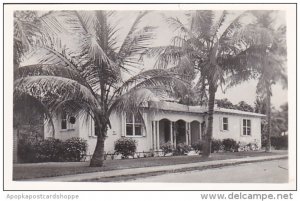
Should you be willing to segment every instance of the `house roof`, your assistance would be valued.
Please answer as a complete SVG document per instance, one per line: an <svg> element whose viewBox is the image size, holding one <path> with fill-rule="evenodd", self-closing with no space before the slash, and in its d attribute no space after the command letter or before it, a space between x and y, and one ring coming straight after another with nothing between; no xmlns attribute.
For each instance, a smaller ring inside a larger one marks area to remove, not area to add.
<svg viewBox="0 0 300 201"><path fill-rule="evenodd" d="M190 106L172 102L160 101L150 101L152 102L148 102L148 107L166 111L181 112L196 113L200 114L204 114L208 112L208 108L205 106ZM222 108L215 106L214 111L216 113L221 113L232 114L250 116L261 117L265 117L265 115L257 113L252 112L248 112L239 110L229 109Z"/></svg>

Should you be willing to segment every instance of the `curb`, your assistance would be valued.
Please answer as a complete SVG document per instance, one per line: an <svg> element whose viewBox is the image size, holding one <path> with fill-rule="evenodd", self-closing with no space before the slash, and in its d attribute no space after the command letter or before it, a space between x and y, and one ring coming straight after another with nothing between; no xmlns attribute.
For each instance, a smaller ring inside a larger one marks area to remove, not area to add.
<svg viewBox="0 0 300 201"><path fill-rule="evenodd" d="M85 179L78 181L78 180L75 182L114 182L132 180L136 177L142 178L145 177L155 176L163 174L174 173L184 172L189 171L194 171L198 170L200 171L210 169L225 167L230 166L237 165L260 162L276 160L288 159L288 156L283 156L276 158L272 158L261 160L261 159L250 161L244 161L228 163L222 164L223 163L212 165L206 165L199 167L194 167L182 168L170 170L154 171L150 171L146 173L134 174L119 175L113 176L96 178L92 179Z"/></svg>
<svg viewBox="0 0 300 201"><path fill-rule="evenodd" d="M257 162L274 160L287 159L288 155L277 155L271 156L251 157L235 159L231 159L211 161L193 163L172 165L164 166L157 166L151 167L137 168L99 172L86 173L74 175L68 175L55 177L34 179L30 179L29 181L42 181L65 182L110 182L133 179L138 176L141 177L153 176L168 173L172 173L188 171L199 170L203 170L212 168L216 168L234 165Z"/></svg>

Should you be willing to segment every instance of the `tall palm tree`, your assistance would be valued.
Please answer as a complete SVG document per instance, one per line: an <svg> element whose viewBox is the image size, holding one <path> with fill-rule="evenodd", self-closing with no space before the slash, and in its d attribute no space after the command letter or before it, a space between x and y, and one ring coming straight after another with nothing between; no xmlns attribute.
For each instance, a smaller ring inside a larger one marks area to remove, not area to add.
<svg viewBox="0 0 300 201"><path fill-rule="evenodd" d="M112 112L117 111L129 111L137 114L141 114L140 108L145 102L165 93L174 93L173 86L181 84L184 86L186 83L179 78L178 74L168 70L160 69L153 69L141 72L124 81L121 73L129 73L128 66L136 67L139 63L139 58L137 55L145 49L153 38L153 27L147 26L139 29L140 21L148 12L139 12L129 31L122 43L118 47L118 41L117 37L118 29L111 24L109 20L115 13L103 11L59 11L57 15L65 30L64 37L76 44L76 48L69 48L63 45L59 37L53 37L50 35L43 36L36 46L39 52L44 51L47 53L41 59L39 64L23 66L19 68L15 71L14 96L19 97L24 94L28 94L37 99L48 108L50 114L60 111L62 107L72 114L87 114L95 121L97 141L96 147L89 166L102 166L104 158L104 143L108 127L110 126L109 117Z"/></svg>
<svg viewBox="0 0 300 201"><path fill-rule="evenodd" d="M203 157L208 157L211 152L211 147L213 119L215 95L219 87L225 86L227 76L236 80L231 82L237 84L241 76L246 79L250 79L251 73L248 68L243 68L248 59L240 56L238 60L234 58L238 55L242 55L250 46L245 43L244 36L249 33L243 31L246 26L245 21L244 23L242 18L251 16L249 12L242 12L235 15L233 12L223 11L218 12L217 11L192 11L187 14L189 25L186 25L178 19L171 17L166 19L167 21L177 34L172 40L172 45L167 46L150 48L144 53L150 56L159 56L156 65L159 68L166 68L171 65L176 65L185 68L188 66L194 67L196 73L198 73L196 86L199 92L199 96L203 98L208 91L208 124L206 134L206 145L203 152ZM237 71L240 72L238 81L235 76Z"/></svg>
<svg viewBox="0 0 300 201"><path fill-rule="evenodd" d="M271 104L272 89L272 85L276 84L278 81L282 81L283 87L287 87L286 64L286 28L284 24L275 29L275 21L272 15L276 15L275 11L258 11L254 12L255 17L256 15L257 22L254 30L264 30L257 33L261 33L259 36L260 40L264 40L256 44L261 44L255 48L258 54L253 59L259 61L259 65L255 65L254 72L257 73L258 82L256 91L258 96L265 102L266 106L267 122L268 122L267 126L266 139L267 137L266 151L270 151L271 146L271 142L270 138L272 125L271 124L272 119L271 115L272 111Z"/></svg>

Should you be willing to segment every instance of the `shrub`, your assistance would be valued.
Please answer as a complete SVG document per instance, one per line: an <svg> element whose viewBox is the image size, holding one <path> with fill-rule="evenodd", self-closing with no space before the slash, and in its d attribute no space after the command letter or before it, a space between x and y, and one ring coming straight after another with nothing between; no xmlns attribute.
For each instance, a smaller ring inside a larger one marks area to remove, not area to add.
<svg viewBox="0 0 300 201"><path fill-rule="evenodd" d="M41 162L54 162L63 161L63 153L64 155L63 146L64 146L62 141L58 139L51 138L47 138L49 139L44 140L43 139L37 148L37 160Z"/></svg>
<svg viewBox="0 0 300 201"><path fill-rule="evenodd" d="M192 150L191 146L188 145L184 143L179 143L179 145L178 143L174 152L174 155L184 155L188 153L188 152Z"/></svg>
<svg viewBox="0 0 300 201"><path fill-rule="evenodd" d="M217 139L212 139L211 150L212 154L214 152L218 152L222 150L223 148L222 141Z"/></svg>
<svg viewBox="0 0 300 201"><path fill-rule="evenodd" d="M224 146L224 150L227 151L236 151L237 149L237 143L234 139L228 138L227 139L223 139L222 144Z"/></svg>
<svg viewBox="0 0 300 201"><path fill-rule="evenodd" d="M278 150L281 149L287 149L288 147L288 136L286 135L284 136L272 136L271 139L271 144L274 148Z"/></svg>
<svg viewBox="0 0 300 201"><path fill-rule="evenodd" d="M37 140L29 139L19 140L18 145L18 155L23 163L27 163L42 162L49 162L70 161L79 161L83 158L86 153L87 145L85 141L79 138L72 138L68 140L64 141L57 139L51 138L43 140Z"/></svg>
<svg viewBox="0 0 300 201"><path fill-rule="evenodd" d="M163 150L164 154L165 155L169 153L172 153L173 151L173 146L171 142L169 142L171 141L167 142L163 144L162 144L160 148Z"/></svg>
<svg viewBox="0 0 300 201"><path fill-rule="evenodd" d="M18 157L19 157L21 162L27 163L31 163L38 162L37 155L39 145L41 142L37 140L30 140L22 139L18 141Z"/></svg>
<svg viewBox="0 0 300 201"><path fill-rule="evenodd" d="M192 144L192 147L195 151L200 152L203 150L203 146L205 142L198 140L200 141L195 142L197 143Z"/></svg>
<svg viewBox="0 0 300 201"><path fill-rule="evenodd" d="M65 141L64 144L63 149L64 147L64 157L65 161L81 161L81 160L86 154L87 145L87 141L83 139L77 137L73 137Z"/></svg>
<svg viewBox="0 0 300 201"><path fill-rule="evenodd" d="M121 154L124 158L128 158L128 156L133 156L136 150L136 141L130 138L122 138L118 140L115 143L114 147L116 154Z"/></svg>

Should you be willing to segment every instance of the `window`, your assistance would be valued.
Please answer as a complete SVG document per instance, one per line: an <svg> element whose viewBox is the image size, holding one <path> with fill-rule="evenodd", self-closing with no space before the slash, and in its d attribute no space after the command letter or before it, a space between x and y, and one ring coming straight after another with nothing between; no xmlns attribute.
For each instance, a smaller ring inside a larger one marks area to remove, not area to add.
<svg viewBox="0 0 300 201"><path fill-rule="evenodd" d="M74 126L76 122L76 117L67 115L68 114L64 111L62 111L61 118L61 129L64 130L74 129Z"/></svg>
<svg viewBox="0 0 300 201"><path fill-rule="evenodd" d="M243 119L243 135L247 136L251 135L251 120L247 119Z"/></svg>
<svg viewBox="0 0 300 201"><path fill-rule="evenodd" d="M140 116L138 115L134 115L131 113L126 113L126 136L142 136L142 120Z"/></svg>
<svg viewBox="0 0 300 201"><path fill-rule="evenodd" d="M63 111L61 117L61 129L63 129L63 130L67 129L67 115L65 111Z"/></svg>
<svg viewBox="0 0 300 201"><path fill-rule="evenodd" d="M228 131L229 129L228 121L228 117L223 117L222 121L223 123L223 127L221 128L225 131Z"/></svg>

